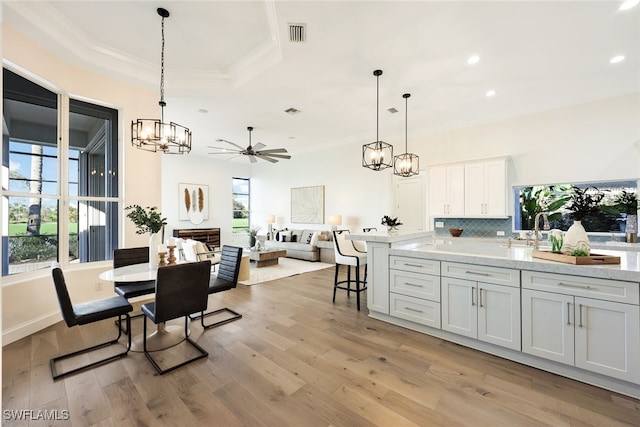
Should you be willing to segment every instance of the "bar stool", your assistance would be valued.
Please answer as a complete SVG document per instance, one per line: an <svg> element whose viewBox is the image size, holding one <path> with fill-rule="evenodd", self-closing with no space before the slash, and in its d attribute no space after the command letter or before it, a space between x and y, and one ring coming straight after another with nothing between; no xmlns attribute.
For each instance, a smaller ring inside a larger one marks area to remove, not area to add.
<svg viewBox="0 0 640 427"><path fill-rule="evenodd" d="M360 310L360 293L368 288L366 287L367 271L367 254L357 250L352 242L346 240L346 236L349 234L349 230L338 230L333 231L334 241L334 251L336 264L334 280L333 301L335 304L336 290L339 289L346 290L349 298L351 291L356 292L357 305L357 309ZM340 265L347 265L347 280L338 281L339 269ZM364 280L360 281L360 266L365 265ZM355 281L351 279L351 267L355 267ZM355 285L355 289L350 288L353 282Z"/></svg>

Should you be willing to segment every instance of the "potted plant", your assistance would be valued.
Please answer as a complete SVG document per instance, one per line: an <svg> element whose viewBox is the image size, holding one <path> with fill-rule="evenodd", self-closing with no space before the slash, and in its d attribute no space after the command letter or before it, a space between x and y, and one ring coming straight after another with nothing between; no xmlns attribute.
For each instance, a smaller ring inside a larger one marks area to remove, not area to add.
<svg viewBox="0 0 640 427"><path fill-rule="evenodd" d="M590 217L594 217L598 214L600 207L600 203L605 195L595 187L590 186L582 188L572 185L570 199L566 206L569 212L570 217L575 221L568 229L563 241L562 253L574 253L577 249L590 254L590 245L588 236L582 222Z"/></svg>
<svg viewBox="0 0 640 427"><path fill-rule="evenodd" d="M152 268L157 268L158 264L158 259L157 252L158 246L161 242L161 238L159 233L167 223L166 220L157 209L157 207L151 207L143 208L139 205L126 206L125 210L131 211L126 215L136 226L137 229L136 234L144 234L149 233L149 263Z"/></svg>
<svg viewBox="0 0 640 427"><path fill-rule="evenodd" d="M388 231L390 234L397 233L398 231L398 226L402 225L402 222L399 221L397 217L393 218L390 217L390 216L384 215L381 221L381 224L387 226Z"/></svg>

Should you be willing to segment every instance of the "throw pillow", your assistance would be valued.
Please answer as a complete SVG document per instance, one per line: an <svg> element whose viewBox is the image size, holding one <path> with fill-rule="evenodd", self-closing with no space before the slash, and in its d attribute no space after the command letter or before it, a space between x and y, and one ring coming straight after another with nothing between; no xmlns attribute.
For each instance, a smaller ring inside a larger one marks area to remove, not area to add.
<svg viewBox="0 0 640 427"><path fill-rule="evenodd" d="M311 238L310 243L310 244L316 246L319 239L319 232L314 232Z"/></svg>
<svg viewBox="0 0 640 427"><path fill-rule="evenodd" d="M292 234L290 230L285 230L287 231L281 230L279 234L280 236L280 242L284 242L291 241L291 234Z"/></svg>
<svg viewBox="0 0 640 427"><path fill-rule="evenodd" d="M308 230L304 230L301 235L300 242L309 244L311 241L312 237L314 233L312 231Z"/></svg>

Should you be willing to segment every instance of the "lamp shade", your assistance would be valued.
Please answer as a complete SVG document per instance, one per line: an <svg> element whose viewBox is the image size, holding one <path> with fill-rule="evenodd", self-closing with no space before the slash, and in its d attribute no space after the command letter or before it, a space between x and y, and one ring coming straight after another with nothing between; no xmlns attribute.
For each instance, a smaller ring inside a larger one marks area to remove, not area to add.
<svg viewBox="0 0 640 427"><path fill-rule="evenodd" d="M342 215L330 215L329 218L329 224L333 226L338 226L342 224Z"/></svg>
<svg viewBox="0 0 640 427"><path fill-rule="evenodd" d="M265 219L265 220L267 224L274 224L276 219L275 215L267 215Z"/></svg>

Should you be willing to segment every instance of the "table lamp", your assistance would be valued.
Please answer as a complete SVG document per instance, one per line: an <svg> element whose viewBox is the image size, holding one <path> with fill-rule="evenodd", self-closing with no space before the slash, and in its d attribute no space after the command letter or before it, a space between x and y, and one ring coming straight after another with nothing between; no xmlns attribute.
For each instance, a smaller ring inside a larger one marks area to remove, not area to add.
<svg viewBox="0 0 640 427"><path fill-rule="evenodd" d="M274 216L276 215L267 215L266 217L266 221L268 225L267 240L272 240L273 238L272 233L273 235L272 226L275 222L276 217Z"/></svg>
<svg viewBox="0 0 640 427"><path fill-rule="evenodd" d="M334 231L338 229L336 228L342 224L342 215L330 215L329 218L329 223L331 226L331 230Z"/></svg>

